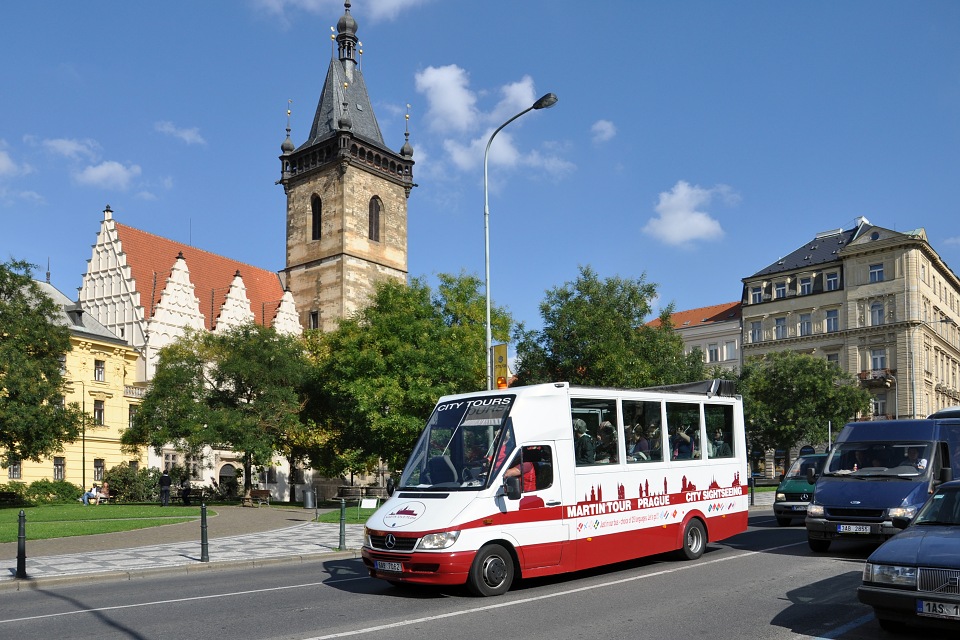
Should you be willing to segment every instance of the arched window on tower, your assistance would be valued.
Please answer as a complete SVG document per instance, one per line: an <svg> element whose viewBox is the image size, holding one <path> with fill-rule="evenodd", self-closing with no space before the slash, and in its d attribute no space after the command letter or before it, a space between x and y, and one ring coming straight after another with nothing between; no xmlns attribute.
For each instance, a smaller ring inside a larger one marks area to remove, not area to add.
<svg viewBox="0 0 960 640"><path fill-rule="evenodd" d="M369 222L368 235L369 239L376 242L380 242L380 231L382 203L378 197L374 196L370 201L369 208Z"/></svg>
<svg viewBox="0 0 960 640"><path fill-rule="evenodd" d="M321 222L322 206L320 197L314 194L311 199L311 208L312 212L311 221L311 240L319 240L321 233Z"/></svg>

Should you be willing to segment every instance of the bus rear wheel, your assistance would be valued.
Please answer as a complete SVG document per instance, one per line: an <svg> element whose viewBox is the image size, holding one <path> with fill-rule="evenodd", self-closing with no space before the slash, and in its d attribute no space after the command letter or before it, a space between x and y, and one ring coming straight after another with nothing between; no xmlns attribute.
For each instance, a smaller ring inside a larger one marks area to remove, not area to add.
<svg viewBox="0 0 960 640"><path fill-rule="evenodd" d="M504 547L498 544L490 544L480 549L475 557L470 570L467 582L467 586L472 593L479 596L491 596L502 595L508 591L514 578L515 569L512 556Z"/></svg>
<svg viewBox="0 0 960 640"><path fill-rule="evenodd" d="M682 546L679 552L680 558L688 560L695 560L701 557L705 549L707 537L704 526L700 520L696 519L691 519L687 524L684 531Z"/></svg>

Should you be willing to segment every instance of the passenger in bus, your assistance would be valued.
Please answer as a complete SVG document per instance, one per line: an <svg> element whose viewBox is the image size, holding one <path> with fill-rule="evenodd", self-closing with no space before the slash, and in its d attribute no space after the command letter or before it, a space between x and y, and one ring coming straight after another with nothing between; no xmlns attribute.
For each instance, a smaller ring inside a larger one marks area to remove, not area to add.
<svg viewBox="0 0 960 640"><path fill-rule="evenodd" d="M610 421L604 421L600 426L598 433L598 439L595 452L595 458L597 462L608 463L614 463L618 462L618 446L614 427Z"/></svg>
<svg viewBox="0 0 960 640"><path fill-rule="evenodd" d="M585 421L579 418L575 418L572 422L574 431L575 443L575 460L577 465L582 465L593 464L596 460L594 440L587 430L587 425Z"/></svg>
<svg viewBox="0 0 960 640"><path fill-rule="evenodd" d="M635 440L632 447L628 450L631 457L636 461L645 461L650 460L650 444L643 424L641 423L636 425L633 431Z"/></svg>
<svg viewBox="0 0 960 640"><path fill-rule="evenodd" d="M712 443L712 452L709 456L716 458L727 457L731 457L732 453L730 445L724 440L724 435L721 429L717 429L714 435L714 439Z"/></svg>
<svg viewBox="0 0 960 640"><path fill-rule="evenodd" d="M672 452L672 459L689 459L693 456L694 444L693 439L689 432L690 428L686 425L680 425L670 437L670 441Z"/></svg>

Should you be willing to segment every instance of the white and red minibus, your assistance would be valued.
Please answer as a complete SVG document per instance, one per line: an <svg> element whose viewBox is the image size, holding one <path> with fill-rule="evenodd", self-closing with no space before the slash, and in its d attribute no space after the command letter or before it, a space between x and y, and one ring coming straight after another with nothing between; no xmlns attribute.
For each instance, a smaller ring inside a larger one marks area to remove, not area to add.
<svg viewBox="0 0 960 640"><path fill-rule="evenodd" d="M392 496L367 520L362 558L371 576L396 584L466 585L477 595L498 595L507 592L515 578L554 575L671 551L689 559L699 558L708 543L745 531L748 518L747 459L741 398L733 393L732 382L716 381L638 390L591 388L552 383L441 397L406 464Z"/></svg>

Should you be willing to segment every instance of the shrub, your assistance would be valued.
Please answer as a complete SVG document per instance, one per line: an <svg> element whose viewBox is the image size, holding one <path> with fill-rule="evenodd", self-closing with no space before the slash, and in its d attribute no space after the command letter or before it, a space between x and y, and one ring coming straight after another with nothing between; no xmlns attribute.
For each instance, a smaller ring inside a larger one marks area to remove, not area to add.
<svg viewBox="0 0 960 640"><path fill-rule="evenodd" d="M109 483L111 495L115 496L117 500L128 502L158 502L159 490L158 482L160 475L159 469L154 468L134 470L127 464L120 464L106 471L103 479Z"/></svg>
<svg viewBox="0 0 960 640"><path fill-rule="evenodd" d="M24 503L26 500L27 485L21 482L13 481L6 484L0 484L0 491L16 493L20 498L19 502Z"/></svg>
<svg viewBox="0 0 960 640"><path fill-rule="evenodd" d="M27 488L23 496L25 501L37 505L41 504L66 503L75 501L82 496L84 489L66 481L53 481L45 479L32 482Z"/></svg>

